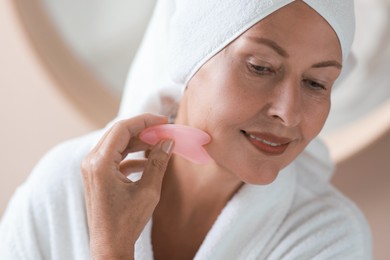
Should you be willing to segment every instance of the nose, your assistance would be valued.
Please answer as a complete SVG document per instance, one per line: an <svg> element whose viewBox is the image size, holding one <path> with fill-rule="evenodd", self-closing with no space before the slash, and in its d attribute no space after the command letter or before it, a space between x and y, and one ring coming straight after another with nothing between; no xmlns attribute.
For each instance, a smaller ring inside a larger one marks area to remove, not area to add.
<svg viewBox="0 0 390 260"><path fill-rule="evenodd" d="M283 82L279 82L279 84L273 88L268 111L268 116L275 120L279 120L284 126L289 127L295 127L301 122L302 118L302 112L303 102L302 98L301 87L299 81L293 80L286 80Z"/></svg>

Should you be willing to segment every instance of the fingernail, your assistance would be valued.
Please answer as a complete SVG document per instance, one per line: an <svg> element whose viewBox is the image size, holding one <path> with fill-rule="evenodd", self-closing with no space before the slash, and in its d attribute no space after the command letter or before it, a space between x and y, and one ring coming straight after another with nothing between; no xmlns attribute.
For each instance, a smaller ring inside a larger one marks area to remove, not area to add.
<svg viewBox="0 0 390 260"><path fill-rule="evenodd" d="M172 152L174 145L174 141L170 139L166 139L168 140L164 140L161 147L163 151L167 154L170 154Z"/></svg>

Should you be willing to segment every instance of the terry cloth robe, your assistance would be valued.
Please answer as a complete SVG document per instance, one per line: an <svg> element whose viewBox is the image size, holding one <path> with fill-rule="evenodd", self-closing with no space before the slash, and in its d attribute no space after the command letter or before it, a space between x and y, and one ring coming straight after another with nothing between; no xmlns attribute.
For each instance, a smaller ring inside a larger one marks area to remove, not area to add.
<svg viewBox="0 0 390 260"><path fill-rule="evenodd" d="M196 255L195 259L300 259L336 259L344 260L371 259L371 241L368 226L359 210L329 183L331 168L327 152L319 140L314 140L300 157L283 170L272 184L259 186L245 184L227 204L208 233ZM129 75L118 118L130 117L148 111L161 111L160 102L177 95L187 84L189 79L204 62L254 23L294 0L240 0L240 4L232 0L204 0L200 1L178 0L159 0L153 18ZM84 201L84 192L81 178L80 165L81 161L97 142L101 135L102 131L61 144L48 153L37 165L28 179L15 193L0 223L0 259L89 259L88 229ZM330 23L339 37L345 62L353 36L352 0L304 0ZM154 223L151 219L136 243L135 259L152 259L151 228ZM161 96L151 94L159 93L166 86L173 86ZM170 115L171 110L167 109L165 114ZM146 109L150 105L158 107ZM198 25L197 31L191 28Z"/></svg>
<svg viewBox="0 0 390 260"><path fill-rule="evenodd" d="M371 245L369 229L360 211L329 183L330 169L326 150L318 140L311 143L304 153L289 166L281 172L279 176L272 184L261 186L244 184L241 188L227 204L208 233L197 253L195 259L298 259L319 259L346 260L371 259ZM97 132L84 137L69 141L54 148L39 162L28 179L16 192L9 204L0 224L0 259L8 260L19 259L38 259L73 260L89 259L89 241L80 164L81 160L97 142L102 132ZM135 259L153 259L153 251L151 241L151 230L153 219L147 225L136 244Z"/></svg>

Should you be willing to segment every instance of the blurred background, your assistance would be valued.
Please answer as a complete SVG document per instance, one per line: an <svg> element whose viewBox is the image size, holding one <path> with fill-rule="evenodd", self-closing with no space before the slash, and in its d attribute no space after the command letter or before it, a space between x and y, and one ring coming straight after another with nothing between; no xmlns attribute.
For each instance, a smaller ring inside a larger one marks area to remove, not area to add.
<svg viewBox="0 0 390 260"><path fill-rule="evenodd" d="M128 71L152 12L155 0L134 1L85 0L81 1L71 0L1 0L0 5L0 117L1 121L0 136L0 161L2 168L0 176L0 217L4 211L8 201L17 187L24 181L40 157L52 147L62 141L90 132L103 126L116 115ZM333 182L342 192L356 203L367 217L373 233L375 259L390 259L390 223L390 30L390 0L356 0L357 26L356 40L353 49L359 65L334 93L332 113L321 135L328 144L337 167Z"/></svg>

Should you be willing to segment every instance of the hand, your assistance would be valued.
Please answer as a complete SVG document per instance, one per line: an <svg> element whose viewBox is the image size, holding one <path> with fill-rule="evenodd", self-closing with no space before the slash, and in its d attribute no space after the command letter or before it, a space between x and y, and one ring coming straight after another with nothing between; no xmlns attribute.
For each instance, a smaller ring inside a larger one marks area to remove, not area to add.
<svg viewBox="0 0 390 260"><path fill-rule="evenodd" d="M144 128L154 125L167 123L167 118L149 114L145 114L134 118L118 122L106 133L95 147L82 162L82 170L90 238L91 259L134 259L134 245L151 216L160 198L162 181L173 147L173 140L163 140L152 148L147 160L124 160L128 153L149 149L151 147L138 139L138 135ZM132 182L126 176L133 172L143 171L143 175L140 181Z"/></svg>

